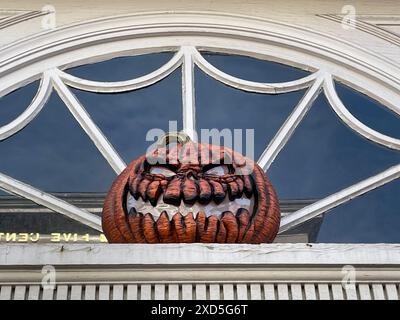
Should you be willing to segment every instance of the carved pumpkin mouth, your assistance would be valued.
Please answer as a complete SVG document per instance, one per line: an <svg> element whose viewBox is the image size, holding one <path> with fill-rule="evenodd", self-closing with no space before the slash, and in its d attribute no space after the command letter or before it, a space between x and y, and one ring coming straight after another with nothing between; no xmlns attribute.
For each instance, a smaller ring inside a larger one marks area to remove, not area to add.
<svg viewBox="0 0 400 320"><path fill-rule="evenodd" d="M217 203L213 200L207 204L203 204L196 202L193 204L188 204L183 201L181 201L179 205L172 205L164 202L163 198L161 196L155 205L148 201L144 201L140 198L136 200L130 193L127 193L126 205L128 214L135 215L138 213L144 214L148 213L152 215L153 219L157 221L162 213L165 212L170 221L176 213L180 213L184 218L191 212L196 220L199 212L203 212L208 217L213 215L219 218L225 213L233 213L233 215L238 215L245 210L246 211L253 214L254 204L254 195L249 198L243 196L232 201L230 200L228 195L226 195L222 202Z"/></svg>
<svg viewBox="0 0 400 320"><path fill-rule="evenodd" d="M236 176L226 164L195 171L186 168L180 172L173 172L161 166L150 167L142 174L136 176L127 183L124 199L125 213L131 229L139 231L136 236L150 243L167 242L234 242L242 238L250 223L256 211L257 192L254 188L251 176Z"/></svg>

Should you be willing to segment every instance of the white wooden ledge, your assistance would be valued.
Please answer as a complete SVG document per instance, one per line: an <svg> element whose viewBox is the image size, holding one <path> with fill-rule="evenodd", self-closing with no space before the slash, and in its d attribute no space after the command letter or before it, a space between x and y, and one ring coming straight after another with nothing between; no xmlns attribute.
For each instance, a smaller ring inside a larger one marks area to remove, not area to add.
<svg viewBox="0 0 400 320"><path fill-rule="evenodd" d="M137 244L131 245L87 244L9 244L0 246L0 266L29 266L50 264L55 266L60 265L99 265L146 265L150 266L167 265L206 265L210 266L217 265L297 265L301 266L338 265L348 264L355 265L372 265L393 266L400 265L400 244L265 244L261 245L229 244L220 245L216 244L167 244L149 245Z"/></svg>
<svg viewBox="0 0 400 320"><path fill-rule="evenodd" d="M221 299L236 300L249 299L282 300L349 299L385 299L398 300L400 296L400 244L277 244L253 245L179 244L157 245L61 244L9 244L0 246L0 300L31 299L35 300L54 299L90 300L95 299L137 299L141 300L158 299L178 300L183 299ZM54 288L46 289L42 286L44 265L52 265L54 269ZM349 287L342 285L347 278L346 267L354 271L352 283Z"/></svg>

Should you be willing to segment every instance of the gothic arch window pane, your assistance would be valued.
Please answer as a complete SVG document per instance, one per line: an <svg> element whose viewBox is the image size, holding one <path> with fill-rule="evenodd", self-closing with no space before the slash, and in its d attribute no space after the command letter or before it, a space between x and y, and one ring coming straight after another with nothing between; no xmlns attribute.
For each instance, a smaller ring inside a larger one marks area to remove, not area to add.
<svg viewBox="0 0 400 320"><path fill-rule="evenodd" d="M400 138L400 130L399 121L400 117L386 108L381 104L365 95L346 86L337 82L336 87L339 96L348 108L350 112L354 114L359 120L376 130L392 137Z"/></svg>
<svg viewBox="0 0 400 320"><path fill-rule="evenodd" d="M97 81L121 81L131 79L145 75L159 68L172 58L173 54L174 53L167 52L163 53L157 53L140 55L119 57L103 61L90 64L86 64L76 67L68 69L67 72L77 77Z"/></svg>
<svg viewBox="0 0 400 320"><path fill-rule="evenodd" d="M263 60L245 56L224 54L215 54L208 52L202 54L204 58L214 66L226 73L239 78L252 81L261 82L283 82L300 79L310 74L309 72L294 67L271 61Z"/></svg>
<svg viewBox="0 0 400 320"><path fill-rule="evenodd" d="M197 128L200 132L203 129L210 130L214 128L221 131L226 128L230 130L239 129L245 134L245 129L254 129L254 155L251 156L256 160L260 157L265 148L266 144L272 139L278 130L293 110L295 106L304 94L305 90L279 95L265 95L239 91L218 82L196 69L195 76L196 107L197 115ZM248 64L242 63L237 66L238 69L247 71ZM246 149L245 136L241 140L243 144L243 154ZM287 75L286 68L282 68L279 73ZM220 60L220 64L223 68L223 60ZM275 67L275 72L280 69ZM268 67L264 68L267 72ZM231 60L230 56L227 60Z"/></svg>

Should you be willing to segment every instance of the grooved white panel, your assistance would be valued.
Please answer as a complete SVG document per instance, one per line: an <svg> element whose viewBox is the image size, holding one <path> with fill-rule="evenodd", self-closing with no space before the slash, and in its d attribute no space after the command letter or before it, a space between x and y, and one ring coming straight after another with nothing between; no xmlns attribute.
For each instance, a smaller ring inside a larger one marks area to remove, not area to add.
<svg viewBox="0 0 400 320"><path fill-rule="evenodd" d="M56 300L67 300L68 298L68 286L66 285L58 285L56 289Z"/></svg>
<svg viewBox="0 0 400 320"><path fill-rule="evenodd" d="M25 300L25 298L26 286L22 285L16 285L14 291L14 300Z"/></svg>
<svg viewBox="0 0 400 320"><path fill-rule="evenodd" d="M179 285L175 284L169 284L168 289L168 299L171 300L179 300Z"/></svg>
<svg viewBox="0 0 400 320"><path fill-rule="evenodd" d="M101 284L87 284L83 290L81 285L58 285L55 290L44 290L38 285L26 285L20 284L15 286L3 285L0 289L0 299L25 300L54 300L80 300L84 292L84 300L122 300L126 298L130 300L140 299L147 300L177 300L181 299L186 300L194 299L199 300L217 300L222 298L226 300L259 300L264 298L268 300L343 300L399 300L397 284L391 283L361 283L355 286L342 287L340 283L307 283L303 285L299 283L258 284L254 283L247 284L243 283L235 284L230 283L212 284L208 285L203 283L193 284L150 284L130 284L126 285L122 284L109 285Z"/></svg>
<svg viewBox="0 0 400 320"><path fill-rule="evenodd" d="M278 295L278 299L281 300L289 300L288 284L278 284L277 287Z"/></svg>
<svg viewBox="0 0 400 320"><path fill-rule="evenodd" d="M195 289L196 293L196 300L206 300L207 297L206 286L205 284L197 284Z"/></svg>
<svg viewBox="0 0 400 320"><path fill-rule="evenodd" d="M110 300L110 286L108 285L100 285L99 288L99 300Z"/></svg>
<svg viewBox="0 0 400 320"><path fill-rule="evenodd" d="M340 284L332 284L332 294L333 300L343 300L344 298L342 285Z"/></svg>
<svg viewBox="0 0 400 320"><path fill-rule="evenodd" d="M53 300L54 298L54 289L44 289L43 292L42 300Z"/></svg>
<svg viewBox="0 0 400 320"><path fill-rule="evenodd" d="M85 288L85 300L95 300L96 298L96 286L94 285L86 285Z"/></svg>
<svg viewBox="0 0 400 320"><path fill-rule="evenodd" d="M81 300L82 298L82 286L80 285L72 285L71 288L71 300Z"/></svg>
<svg viewBox="0 0 400 320"><path fill-rule="evenodd" d="M248 300L248 292L247 285L245 284L238 284L236 285L237 293L237 299L240 300Z"/></svg>
<svg viewBox="0 0 400 320"><path fill-rule="evenodd" d="M39 299L40 287L39 285L30 285L28 291L28 300L37 300Z"/></svg>
<svg viewBox="0 0 400 320"><path fill-rule="evenodd" d="M315 289L315 285L313 284L305 284L304 286L305 296L306 300L316 300L317 298Z"/></svg>
<svg viewBox="0 0 400 320"><path fill-rule="evenodd" d="M396 286L395 284L387 284L385 287L387 295L387 299L390 300L398 300L399 298Z"/></svg>
<svg viewBox="0 0 400 320"><path fill-rule="evenodd" d="M383 288L382 284L372 284L372 286L373 296L374 300L385 300L385 297Z"/></svg>
<svg viewBox="0 0 400 320"><path fill-rule="evenodd" d="M357 294L356 286L354 285L349 285L344 288L346 295L346 299L349 300L356 300L358 299Z"/></svg>
<svg viewBox="0 0 400 320"><path fill-rule="evenodd" d="M154 299L157 300L164 300L165 298L165 285L163 284L156 284L154 288Z"/></svg>
<svg viewBox="0 0 400 320"><path fill-rule="evenodd" d="M292 284L291 287L291 292L292 300L302 300L303 298L302 289L301 284Z"/></svg>
<svg viewBox="0 0 400 320"><path fill-rule="evenodd" d="M136 284L132 284L127 286L127 299L130 300L137 300L138 298L138 286Z"/></svg>
<svg viewBox="0 0 400 320"><path fill-rule="evenodd" d="M3 286L5 285L1 286L0 296L0 300L10 300L11 298L12 287L10 286Z"/></svg>
<svg viewBox="0 0 400 320"><path fill-rule="evenodd" d="M371 295L370 288L368 284L360 284L359 287L360 299L363 300L371 300Z"/></svg>
<svg viewBox="0 0 400 320"><path fill-rule="evenodd" d="M142 284L144 285L141 285L141 300L151 300L151 285L146 284Z"/></svg>
<svg viewBox="0 0 400 320"><path fill-rule="evenodd" d="M275 289L273 284L265 284L264 287L265 300L276 300ZM253 297L250 298L253 299Z"/></svg>
<svg viewBox="0 0 400 320"><path fill-rule="evenodd" d="M119 285L113 285L113 290L112 299L115 300L123 300L124 296L124 287L125 286L117 284Z"/></svg>
<svg viewBox="0 0 400 320"><path fill-rule="evenodd" d="M251 284L250 287L250 299L253 300L260 300L262 299L261 292L261 288L260 284Z"/></svg>
<svg viewBox="0 0 400 320"><path fill-rule="evenodd" d="M318 284L318 288L319 298L321 300L330 300L330 297L329 288L327 284Z"/></svg>
<svg viewBox="0 0 400 320"><path fill-rule="evenodd" d="M223 294L224 300L234 300L234 286L231 284L223 284Z"/></svg>
<svg viewBox="0 0 400 320"><path fill-rule="evenodd" d="M191 284L183 284L182 287L182 300L192 300L193 298L193 288Z"/></svg>
<svg viewBox="0 0 400 320"><path fill-rule="evenodd" d="M218 284L210 284L210 299L213 300L219 300L221 299L220 294L220 285Z"/></svg>

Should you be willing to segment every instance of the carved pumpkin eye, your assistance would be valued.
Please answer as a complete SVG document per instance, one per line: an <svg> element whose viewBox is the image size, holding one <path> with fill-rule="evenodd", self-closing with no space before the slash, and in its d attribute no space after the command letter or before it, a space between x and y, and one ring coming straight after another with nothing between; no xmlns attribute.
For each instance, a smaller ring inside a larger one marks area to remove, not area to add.
<svg viewBox="0 0 400 320"><path fill-rule="evenodd" d="M165 176L166 177L170 177L176 175L176 173L169 169L164 167L155 166L150 169L150 173L152 174L156 174Z"/></svg>
<svg viewBox="0 0 400 320"><path fill-rule="evenodd" d="M229 170L227 166L225 165L219 165L221 166L216 166L206 171L205 173L209 175L222 176L229 174Z"/></svg>

